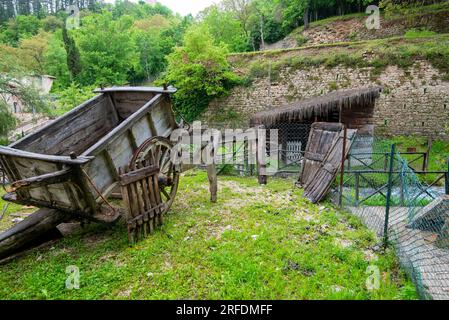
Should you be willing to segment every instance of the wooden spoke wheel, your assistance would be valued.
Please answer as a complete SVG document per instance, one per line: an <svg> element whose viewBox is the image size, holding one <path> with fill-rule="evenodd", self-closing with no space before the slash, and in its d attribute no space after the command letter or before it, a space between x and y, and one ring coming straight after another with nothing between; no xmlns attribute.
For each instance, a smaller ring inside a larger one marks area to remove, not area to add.
<svg viewBox="0 0 449 320"><path fill-rule="evenodd" d="M144 142L136 151L130 163L130 169L134 170L143 163L147 163L151 165L158 165L160 171L158 175L158 183L161 200L165 205L163 213L165 214L170 208L173 202L177 192L179 182L180 172L179 168L171 161L171 156L173 149L173 144L168 139L161 137L154 137Z"/></svg>

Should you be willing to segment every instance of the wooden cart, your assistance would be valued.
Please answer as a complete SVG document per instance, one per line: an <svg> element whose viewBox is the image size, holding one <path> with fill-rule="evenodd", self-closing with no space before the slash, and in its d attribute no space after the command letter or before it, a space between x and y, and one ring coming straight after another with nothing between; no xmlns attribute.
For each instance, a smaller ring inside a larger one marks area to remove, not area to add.
<svg viewBox="0 0 449 320"><path fill-rule="evenodd" d="M125 87L95 90L98 95L34 133L7 147L0 147L0 164L11 184L7 193L3 198L7 201L44 208L0 236L0 258L18 246L53 228L64 220L76 218L104 222L113 222L120 216L120 212L111 206L107 199L121 184L123 190L123 179L129 182L139 182L130 178L136 170L141 176L144 170L146 175L140 178L156 177L154 194L159 198L158 204L160 216L168 210L174 199L178 185L180 172L170 163L171 142L167 139L173 131L179 127L174 116L170 95L177 91L173 88ZM146 162L151 169L142 170ZM216 184L216 178L210 178L211 182ZM216 186L210 190L216 192ZM23 237L24 231L28 236ZM133 212L127 212L132 216Z"/></svg>

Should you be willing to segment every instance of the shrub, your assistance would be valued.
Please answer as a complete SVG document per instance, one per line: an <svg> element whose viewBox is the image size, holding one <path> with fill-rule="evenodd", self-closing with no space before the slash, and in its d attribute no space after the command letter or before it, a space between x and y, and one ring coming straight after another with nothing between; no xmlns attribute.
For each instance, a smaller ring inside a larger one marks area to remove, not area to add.
<svg viewBox="0 0 449 320"><path fill-rule="evenodd" d="M192 26L186 33L183 46L178 48L171 54L167 58L169 64L165 76L156 82L160 84L167 83L176 87L178 91L174 96L174 101L175 109L188 121L195 120L205 109L211 100L228 93L230 88L241 82L240 78L232 72L226 57L228 52L225 47L214 45L213 39L207 27L203 26Z"/></svg>

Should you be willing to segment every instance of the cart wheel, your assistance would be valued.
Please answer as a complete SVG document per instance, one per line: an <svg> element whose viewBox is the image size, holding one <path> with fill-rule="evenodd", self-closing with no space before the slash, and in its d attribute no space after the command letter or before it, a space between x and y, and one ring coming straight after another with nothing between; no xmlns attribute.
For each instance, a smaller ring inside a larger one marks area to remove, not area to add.
<svg viewBox="0 0 449 320"><path fill-rule="evenodd" d="M146 141L136 150L130 163L130 169L135 171L137 163L141 163L144 161L148 161L153 164L158 164L160 169L158 182L161 197L161 201L165 204L164 215L170 208L176 195L179 183L180 171L171 160L171 154L173 146L169 140L163 137L153 137Z"/></svg>

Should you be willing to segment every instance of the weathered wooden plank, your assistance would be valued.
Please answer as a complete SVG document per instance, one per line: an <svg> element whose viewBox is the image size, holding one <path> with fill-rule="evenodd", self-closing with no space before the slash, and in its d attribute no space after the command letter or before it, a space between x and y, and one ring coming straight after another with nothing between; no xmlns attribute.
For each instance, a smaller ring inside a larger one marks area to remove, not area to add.
<svg viewBox="0 0 449 320"><path fill-rule="evenodd" d="M136 146L140 146L147 140L154 136L153 135L148 121L148 117L144 117L138 121L131 129L132 134L134 138L135 144Z"/></svg>
<svg viewBox="0 0 449 320"><path fill-rule="evenodd" d="M107 147L111 141L115 140L128 130L138 121L147 114L149 110L159 104L162 100L162 95L158 94L152 100L147 103L140 109L124 121L101 139L98 142L83 153L84 156L89 156L96 155Z"/></svg>
<svg viewBox="0 0 449 320"><path fill-rule="evenodd" d="M217 178L217 173L215 164L212 164L207 166L207 170L211 196L211 202L216 204L217 200L218 183Z"/></svg>
<svg viewBox="0 0 449 320"><path fill-rule="evenodd" d="M3 259L28 247L37 239L56 227L56 226L70 218L70 215L67 214L60 211L49 209L40 209L21 222L17 224L5 232L0 234L0 259Z"/></svg>
<svg viewBox="0 0 449 320"><path fill-rule="evenodd" d="M16 157L34 160L38 160L56 163L62 163L70 165L71 164L84 164L90 161L94 157L88 156L82 156L75 159L71 159L70 157L66 156L59 156L47 155L36 153L15 149L8 147L4 147L0 146L0 155Z"/></svg>
<svg viewBox="0 0 449 320"><path fill-rule="evenodd" d="M152 166L144 167L130 172L125 174L121 175L121 182L120 180L121 185L126 185L137 182L138 181L151 175L155 174L159 172L159 167L154 165Z"/></svg>
<svg viewBox="0 0 449 320"><path fill-rule="evenodd" d="M55 131L54 127L60 124L64 124L70 122L70 120L78 115L82 111L87 108L93 107L99 100L103 98L103 95L98 95L83 103L69 112L48 124L39 129L32 134L25 137L10 145L11 148L24 150L28 145L43 135L54 132Z"/></svg>
<svg viewBox="0 0 449 320"><path fill-rule="evenodd" d="M89 147L105 134L118 124L113 117L114 113L112 111L113 107L106 97L102 97L93 104L86 107L65 120L54 123L51 129L39 135L33 135L34 139L20 148L32 152L37 152L42 154L61 155L67 155L74 151L78 155Z"/></svg>
<svg viewBox="0 0 449 320"><path fill-rule="evenodd" d="M130 92L137 93L141 92L146 93L169 93L171 94L176 92L176 89L172 87L169 87L166 89L158 87L148 87L144 86L146 87L119 87L103 88L94 90L95 93L118 93L123 92L125 93Z"/></svg>
<svg viewBox="0 0 449 320"><path fill-rule="evenodd" d="M46 186L50 184L56 184L64 182L69 180L71 175L71 171L69 168L64 170L58 171L51 173L41 175L26 179L13 182L11 186L11 192L15 192L16 190L20 188L24 189L29 188L36 188L42 186Z"/></svg>
<svg viewBox="0 0 449 320"><path fill-rule="evenodd" d="M317 166L319 164L318 170L314 172L313 177L310 178L308 182L304 187L304 196L314 203L320 201L326 194L335 178L342 163L343 144L344 138L341 132L335 132L338 134L336 139L331 138L331 135L323 135L322 137L328 136L325 139L325 144L332 140L332 144L325 157L321 163L316 162ZM347 130L347 137L345 153L345 159L350 149L354 135L357 130Z"/></svg>

